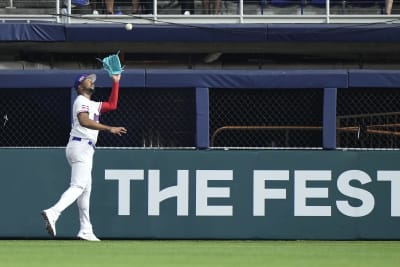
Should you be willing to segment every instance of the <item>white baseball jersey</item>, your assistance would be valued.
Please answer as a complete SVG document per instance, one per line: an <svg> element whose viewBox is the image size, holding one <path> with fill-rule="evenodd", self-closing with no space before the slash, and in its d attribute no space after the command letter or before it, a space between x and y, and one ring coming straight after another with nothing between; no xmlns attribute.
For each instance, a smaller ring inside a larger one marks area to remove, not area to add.
<svg viewBox="0 0 400 267"><path fill-rule="evenodd" d="M83 138L84 139L88 139L96 143L99 131L95 130L89 129L80 125L78 118L78 114L84 112L89 114L89 118L97 122L99 122L100 111L102 102L96 102L89 99L81 95L79 95L75 100L73 106L73 123L71 131L70 136Z"/></svg>

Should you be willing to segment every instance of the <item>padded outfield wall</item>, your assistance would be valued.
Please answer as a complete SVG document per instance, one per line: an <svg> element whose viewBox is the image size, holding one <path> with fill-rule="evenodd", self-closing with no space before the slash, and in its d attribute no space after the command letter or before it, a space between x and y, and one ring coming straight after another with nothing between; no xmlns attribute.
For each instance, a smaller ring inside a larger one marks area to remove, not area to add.
<svg viewBox="0 0 400 267"><path fill-rule="evenodd" d="M400 159L398 151L255 151L161 150L97 149L95 156L91 212L94 228L99 238L182 239L323 239L342 240L365 239L400 239L400 172L398 163ZM4 149L0 150L1 166L0 195L3 216L0 225L0 236L4 238L48 238L39 212L56 201L69 184L69 169L62 149ZM79 229L78 212L75 204L64 212L57 223L58 238L73 238Z"/></svg>
<svg viewBox="0 0 400 267"><path fill-rule="evenodd" d="M364 90L390 91L389 98L398 91L400 75L399 71L364 71L360 70L308 71L201 71L179 70L127 70L121 82L121 91L150 90L158 88L165 92L172 90L179 92L193 90L193 101L187 101L185 105L193 105L193 147L174 148L170 147L151 148L120 146L109 147L100 145L96 151L93 171L92 218L96 234L101 238L247 239L399 239L400 185L399 155L395 138L391 150L367 150L339 149L336 143L338 130L336 117L339 91ZM269 145L263 148L219 149L211 147L210 120L213 116L210 106L210 92L217 88L232 91L256 90L261 92L275 90L294 95L297 90L320 90L319 106L321 126L320 146L309 150L292 147L277 150ZM4 145L0 150L1 173L0 186L0 201L4 215L0 223L0 236L6 238L47 238L39 212L55 202L68 185L70 172L62 146L29 148ZM39 121L33 111L31 130L18 121L18 113L33 105L38 114L54 114L61 126L69 122L70 84L78 72L64 71L0 71L1 115L3 119L2 142L19 128L29 136L36 135L39 128L49 129L39 133L47 138L44 132L51 130ZM77 210L75 205L63 213L56 227L60 238L73 237L78 230ZM37 91L44 89L47 94L63 92L58 107L66 113L59 112L45 97L19 100L19 95L8 96L13 90L34 96ZM361 125L356 131L350 126L344 131L351 131L351 135L374 133L367 125ZM98 87L107 87L109 81L104 73L94 70L99 76ZM391 127L397 122L391 120L385 134L396 135ZM122 112L120 117L127 122L134 113ZM395 98L380 105L397 107ZM129 131L139 131L140 126ZM388 114L392 115L395 110L389 110ZM61 101L67 103L63 109Z"/></svg>

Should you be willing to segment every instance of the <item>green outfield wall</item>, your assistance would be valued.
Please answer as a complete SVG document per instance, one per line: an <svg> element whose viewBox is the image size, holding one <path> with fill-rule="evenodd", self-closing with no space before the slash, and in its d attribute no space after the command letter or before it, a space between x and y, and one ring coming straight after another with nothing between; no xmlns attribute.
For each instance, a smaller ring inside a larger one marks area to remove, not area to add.
<svg viewBox="0 0 400 267"><path fill-rule="evenodd" d="M161 150L97 149L95 156L91 210L92 220L96 234L101 238L146 239L334 239L342 240L363 239L400 239L400 151L326 151L318 150L308 151L292 150ZM0 149L1 170L0 187L0 203L1 207L0 238L48 238L39 212L54 203L68 186L70 171L63 148L16 149ZM78 208L73 204L61 216L56 226L59 238L73 238L78 232Z"/></svg>

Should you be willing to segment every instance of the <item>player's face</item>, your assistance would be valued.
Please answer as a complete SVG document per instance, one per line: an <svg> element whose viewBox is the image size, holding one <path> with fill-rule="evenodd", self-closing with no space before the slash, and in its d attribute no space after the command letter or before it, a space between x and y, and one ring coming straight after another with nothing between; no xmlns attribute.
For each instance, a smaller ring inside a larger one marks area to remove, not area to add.
<svg viewBox="0 0 400 267"><path fill-rule="evenodd" d="M81 86L82 90L85 91L90 94L93 94L95 89L95 85L93 81L89 78L82 81Z"/></svg>

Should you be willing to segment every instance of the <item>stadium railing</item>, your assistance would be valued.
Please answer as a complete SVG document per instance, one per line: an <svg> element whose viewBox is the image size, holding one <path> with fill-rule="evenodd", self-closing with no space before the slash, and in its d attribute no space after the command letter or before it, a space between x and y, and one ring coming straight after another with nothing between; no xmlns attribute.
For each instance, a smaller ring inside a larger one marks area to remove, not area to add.
<svg viewBox="0 0 400 267"><path fill-rule="evenodd" d="M67 23L102 23L112 20L127 20L137 23L151 23L174 22L201 23L294 23L353 23L397 22L400 17L400 7L398 3L394 2L391 15L385 15L385 4L383 0L284 0L219 0L215 1L199 0L155 0L151 2L150 11L146 12L143 7L133 11L133 0L114 0L113 14L109 14L110 10L102 0L91 1L87 0L40 0L36 1L20 0L0 0L0 20L4 21L11 20L40 20ZM218 3L210 7L208 2Z"/></svg>

